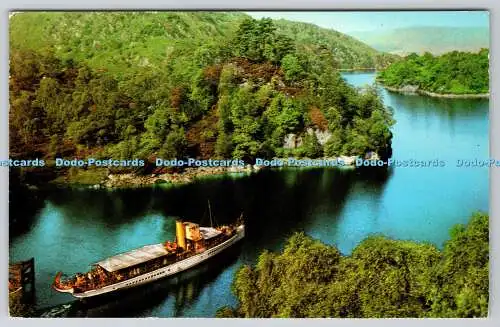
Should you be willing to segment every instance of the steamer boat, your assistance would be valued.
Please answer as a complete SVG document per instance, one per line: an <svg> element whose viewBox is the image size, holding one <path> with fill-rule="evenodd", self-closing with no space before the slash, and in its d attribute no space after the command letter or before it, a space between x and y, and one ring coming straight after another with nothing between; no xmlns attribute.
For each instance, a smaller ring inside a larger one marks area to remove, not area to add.
<svg viewBox="0 0 500 327"><path fill-rule="evenodd" d="M245 237L245 226L241 216L235 224L218 227L200 227L198 224L176 220L176 241L149 245L110 257L94 264L88 273L78 273L67 279L62 279L62 272L57 273L52 287L57 291L71 294L78 298L87 298L141 285L170 276L195 266L218 254Z"/></svg>

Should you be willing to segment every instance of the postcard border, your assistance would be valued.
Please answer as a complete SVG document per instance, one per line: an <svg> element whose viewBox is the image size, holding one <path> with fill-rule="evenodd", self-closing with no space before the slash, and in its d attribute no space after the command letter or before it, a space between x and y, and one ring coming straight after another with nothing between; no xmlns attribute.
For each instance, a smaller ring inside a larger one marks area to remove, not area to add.
<svg viewBox="0 0 500 327"><path fill-rule="evenodd" d="M127 8L131 10L148 9L182 9L186 10L205 9L228 9L245 11L254 10L262 11L271 10L366 10L370 9L385 10L490 10L490 154L492 158L500 159L500 132L495 136L494 130L500 130L499 94L495 92L500 85L500 69L500 60L495 60L500 54L500 46L498 28L500 24L500 3L493 0L477 0L472 3L466 0L456 0L444 3L410 0L403 4L397 0L353 0L349 1L305 0L254 0L250 2L229 0L217 0L209 2L201 0L186 0L181 2L170 0L145 0L139 1L123 0L118 3L107 4L99 0L79 0L68 2L61 0L53 0L48 3L41 0L22 1L6 0L0 2L0 109L0 158L8 158L8 11L27 10L80 10L101 9L114 10ZM317 326L329 326L333 323L338 326L377 326L381 327L394 326L418 326L426 323L429 327L446 325L453 326L500 326L500 300L495 300L500 294L500 168L490 168L490 294L489 319L431 319L424 321L420 319L317 319L310 320L296 319L228 319L192 318L115 318L111 319L73 318L69 322L73 326L83 327L88 325L90 319L99 325L110 325L119 324L126 327L131 327L141 323L159 327L171 323L186 325L204 324L208 327L219 327L223 325L252 326L256 324L276 327L281 326L308 326L312 323ZM0 238L3 242L0 252L3 264L0 270L0 280L7 281L8 251L8 171L0 168L0 218L4 227L1 231ZM32 325L43 326L61 325L67 326L69 320L61 319L25 319L8 317L8 293L0 290L0 322L25 326Z"/></svg>

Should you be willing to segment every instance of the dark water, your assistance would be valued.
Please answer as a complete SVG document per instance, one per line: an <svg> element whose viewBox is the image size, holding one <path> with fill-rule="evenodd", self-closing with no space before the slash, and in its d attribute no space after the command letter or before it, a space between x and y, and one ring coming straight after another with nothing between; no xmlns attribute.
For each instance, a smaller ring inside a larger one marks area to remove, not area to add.
<svg viewBox="0 0 500 327"><path fill-rule="evenodd" d="M243 212L247 222L247 236L242 244L225 255L173 278L112 296L86 302L74 302L69 311L70 316L172 316L211 317L219 307L237 303L230 290L233 274L244 263L252 264L263 249L279 250L288 236L299 229L329 244L335 244L346 255L369 234L380 233L395 238L431 242L439 246L448 238L449 228L455 224L466 222L470 214L477 210L488 211L488 168L456 168L456 159L488 158L488 100L439 99L382 92L384 102L393 108L397 122L394 127L393 154L394 159L444 160L447 166L440 168L396 168L376 173L334 169L263 171L250 176L213 178L184 186L127 190L56 190L37 195L40 203L35 213L30 213L25 205L12 205L9 213L29 222L26 227L12 234L10 241L10 261L36 257L36 289L37 307L42 308L69 302L72 298L49 289L54 275L59 269L68 274L86 270L89 264L111 255L137 247L174 238L174 216L209 225L207 203L209 199L217 223L231 222ZM357 86L373 82L373 73L344 74L349 82Z"/></svg>

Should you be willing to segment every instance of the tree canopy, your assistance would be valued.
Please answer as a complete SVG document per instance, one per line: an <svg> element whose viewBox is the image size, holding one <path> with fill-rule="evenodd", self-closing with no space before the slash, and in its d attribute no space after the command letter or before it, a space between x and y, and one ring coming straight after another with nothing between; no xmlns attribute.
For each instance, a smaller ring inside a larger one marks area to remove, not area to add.
<svg viewBox="0 0 500 327"><path fill-rule="evenodd" d="M376 90L356 91L344 81L336 68L339 53L326 46L314 53L303 45L315 40L305 40L267 18L256 20L242 14L206 13L76 13L24 13L11 16L10 87L11 155L16 156L36 156L48 159L62 155L66 156L126 159L135 158L231 157L251 160L256 157L268 157L292 154L303 156L363 155L374 150L382 155L390 153L392 114L382 103ZM291 133L304 136L304 146L292 150L284 149L284 137ZM306 134L308 128L329 130L332 136L326 145L319 144L317 138ZM329 39L327 31L319 33L327 41L339 36L334 32Z"/></svg>
<svg viewBox="0 0 500 327"><path fill-rule="evenodd" d="M488 215L476 212L467 225L458 225L452 229L450 238L441 251L433 245L408 241L393 240L380 236L372 236L360 243L349 256L342 255L336 247L324 244L299 232L290 237L281 254L263 251L254 267L243 265L235 275L232 288L238 299L238 306L219 308L217 317L333 317L356 318L429 317L486 317L488 313L489 261L489 242Z"/></svg>
<svg viewBox="0 0 500 327"><path fill-rule="evenodd" d="M420 90L443 94L480 94L489 93L489 49L482 49L477 53L453 51L439 56L434 56L430 53L426 53L422 55L412 54L408 56L403 60L395 62L384 70L380 72L377 78L382 84L392 87L401 88L408 85L418 86Z"/></svg>

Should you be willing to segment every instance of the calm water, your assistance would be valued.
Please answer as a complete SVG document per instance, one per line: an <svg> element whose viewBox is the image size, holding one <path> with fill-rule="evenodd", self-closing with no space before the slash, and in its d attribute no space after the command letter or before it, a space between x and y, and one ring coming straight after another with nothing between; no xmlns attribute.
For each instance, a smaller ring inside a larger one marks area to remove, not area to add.
<svg viewBox="0 0 500 327"><path fill-rule="evenodd" d="M73 302L70 312L71 316L176 316L211 317L219 307L237 303L230 290L233 273L244 263L252 264L263 249L279 250L288 236L299 229L327 243L336 245L346 255L369 234L378 233L394 238L430 242L440 246L448 237L449 228L455 224L466 222L470 214L477 210L488 211L488 168L456 168L456 159L488 158L488 100L438 99L381 92L385 103L393 108L397 122L394 127L393 154L394 159L443 160L447 163L444 168L395 168L374 174L328 169L307 170L263 171L250 176L214 178L189 185L170 188L150 188L130 190L58 190L38 195L39 203L35 213L29 214L23 205L10 206L11 213L29 222L26 228L13 234L10 240L10 261L36 257L36 291L37 307L44 308L72 301L71 297L51 290L50 285L56 272L61 270L68 274L86 270L89 264L111 255L137 247L174 238L174 216L209 225L207 205L209 199L217 223L231 222L243 212L247 221L247 237L241 245L220 258L173 278L121 294L84 303ZM373 73L344 74L347 81L356 86L373 83Z"/></svg>

